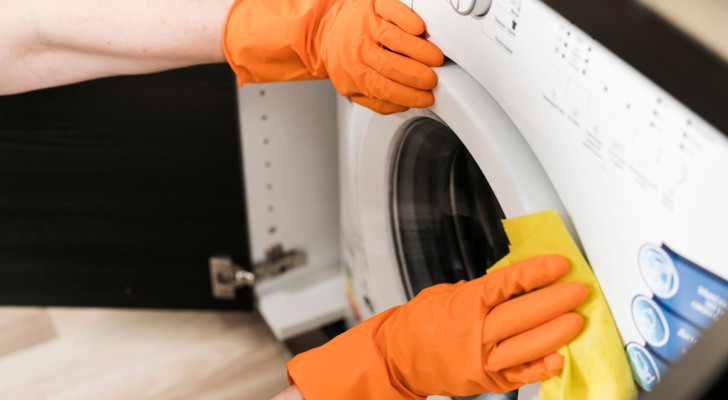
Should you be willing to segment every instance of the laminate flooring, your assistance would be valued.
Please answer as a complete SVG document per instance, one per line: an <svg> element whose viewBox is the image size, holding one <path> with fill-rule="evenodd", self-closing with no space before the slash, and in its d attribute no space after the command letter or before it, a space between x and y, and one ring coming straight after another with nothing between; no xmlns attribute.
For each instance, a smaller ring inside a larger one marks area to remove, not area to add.
<svg viewBox="0 0 728 400"><path fill-rule="evenodd" d="M267 400L287 386L284 363L291 357L289 350L274 338L262 318L256 313L228 312L53 308L0 307L0 400L47 400L228 399Z"/></svg>

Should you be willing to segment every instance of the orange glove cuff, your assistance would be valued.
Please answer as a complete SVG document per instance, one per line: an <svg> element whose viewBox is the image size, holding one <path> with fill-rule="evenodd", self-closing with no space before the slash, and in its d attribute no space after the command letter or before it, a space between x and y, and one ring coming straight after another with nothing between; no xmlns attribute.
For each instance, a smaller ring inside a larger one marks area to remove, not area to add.
<svg viewBox="0 0 728 400"><path fill-rule="evenodd" d="M399 307L394 307L373 317L331 340L325 345L298 355L287 363L289 383L297 385L304 398L314 400L372 400L423 400L425 397L415 395L400 385L397 380L390 376L385 360L388 358L376 344L375 337L381 326Z"/></svg>
<svg viewBox="0 0 728 400"><path fill-rule="evenodd" d="M222 47L227 61L238 77L238 84L321 79L328 77L324 68L314 66L308 56L311 52L313 33L325 10L326 3L319 0L236 0L230 8L224 24L222 36ZM308 68L307 63L312 66L313 72Z"/></svg>

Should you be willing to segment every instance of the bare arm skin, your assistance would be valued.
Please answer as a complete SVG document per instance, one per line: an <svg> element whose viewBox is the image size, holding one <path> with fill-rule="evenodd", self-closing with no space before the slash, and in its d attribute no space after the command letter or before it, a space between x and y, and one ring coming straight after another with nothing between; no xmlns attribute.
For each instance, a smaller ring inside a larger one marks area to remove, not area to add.
<svg viewBox="0 0 728 400"><path fill-rule="evenodd" d="M270 400L305 400L304 398L298 389L296 385L293 385L280 393Z"/></svg>
<svg viewBox="0 0 728 400"><path fill-rule="evenodd" d="M233 0L126 0L120 1L98 0L0 0L0 95L16 93L108 76L148 73L187 66L225 61L221 48L221 33L224 19Z"/></svg>

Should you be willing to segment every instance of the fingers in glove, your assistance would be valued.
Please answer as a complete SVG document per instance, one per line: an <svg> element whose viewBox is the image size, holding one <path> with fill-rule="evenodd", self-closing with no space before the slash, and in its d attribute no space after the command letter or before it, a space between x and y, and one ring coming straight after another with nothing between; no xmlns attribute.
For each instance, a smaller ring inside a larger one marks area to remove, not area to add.
<svg viewBox="0 0 728 400"><path fill-rule="evenodd" d="M420 17L405 4L398 0L375 0L374 7L376 13L385 20L396 25L409 34L415 36L419 36L425 32L425 23Z"/></svg>
<svg viewBox="0 0 728 400"><path fill-rule="evenodd" d="M406 107L423 108L431 106L434 102L434 96L432 92L413 88L394 81L384 76L371 68L365 74L365 84L366 88L365 95L390 103Z"/></svg>
<svg viewBox="0 0 728 400"><path fill-rule="evenodd" d="M434 88L437 83L437 76L431 68L419 62L412 59L388 50L369 40L364 46L362 53L365 63L384 76L394 81L417 89L428 90Z"/></svg>
<svg viewBox="0 0 728 400"><path fill-rule="evenodd" d="M373 33L375 38L382 45L395 52L406 56L432 67L436 67L442 65L444 61L444 54L436 45L420 37L411 35L398 27L392 24L382 21L377 32Z"/></svg>
<svg viewBox="0 0 728 400"><path fill-rule="evenodd" d="M551 353L543 358L530 362L502 370L501 374L510 382L522 384L528 384L537 382L557 375L563 369L564 363L564 357L557 353Z"/></svg>
<svg viewBox="0 0 728 400"><path fill-rule="evenodd" d="M487 307L492 307L513 297L553 283L564 275L569 269L568 261L562 257L554 255L538 256L517 262L507 267L495 271L479 278L481 287L483 301Z"/></svg>
<svg viewBox="0 0 728 400"><path fill-rule="evenodd" d="M485 321L483 338L484 343L497 342L540 325L572 310L582 303L588 297L588 289L584 284L577 282L565 282L551 285L545 288L531 292L504 302L493 308L488 314Z"/></svg>
<svg viewBox="0 0 728 400"><path fill-rule="evenodd" d="M386 115L389 114L406 111L409 108L402 106L398 105L384 102L380 100L367 97L360 95L349 96L351 100L358 104L368 108L380 114Z"/></svg>
<svg viewBox="0 0 728 400"><path fill-rule="evenodd" d="M486 370L500 370L536 360L546 355L554 352L565 345L577 335L583 326L583 318L578 313L567 313L537 327L503 341L490 350L486 356Z"/></svg>

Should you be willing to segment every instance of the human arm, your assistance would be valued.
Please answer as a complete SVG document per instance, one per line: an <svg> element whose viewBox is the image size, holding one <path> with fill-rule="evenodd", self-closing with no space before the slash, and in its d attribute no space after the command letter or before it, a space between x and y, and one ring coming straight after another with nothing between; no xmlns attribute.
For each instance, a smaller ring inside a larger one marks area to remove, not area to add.
<svg viewBox="0 0 728 400"><path fill-rule="evenodd" d="M167 0L135 0L113 1L87 0L0 0L0 95L13 94L37 89L68 84L107 76L149 73L187 66L225 61L221 46L221 35L223 22L232 0L199 0L189 1Z"/></svg>
<svg viewBox="0 0 728 400"><path fill-rule="evenodd" d="M270 400L305 400L303 396L296 385L294 384L278 394Z"/></svg>
<svg viewBox="0 0 728 400"><path fill-rule="evenodd" d="M382 113L403 111L410 107L426 107L435 102L431 90L438 81L432 67L441 65L445 57L438 48L421 37L425 32L425 23L411 10L398 0L205 0L135 0L113 1L89 0L60 0L45 2L38 0L0 0L0 96L108 76L147 73L200 64L228 61L242 83L265 82L307 79L331 79L336 90L360 104Z"/></svg>

